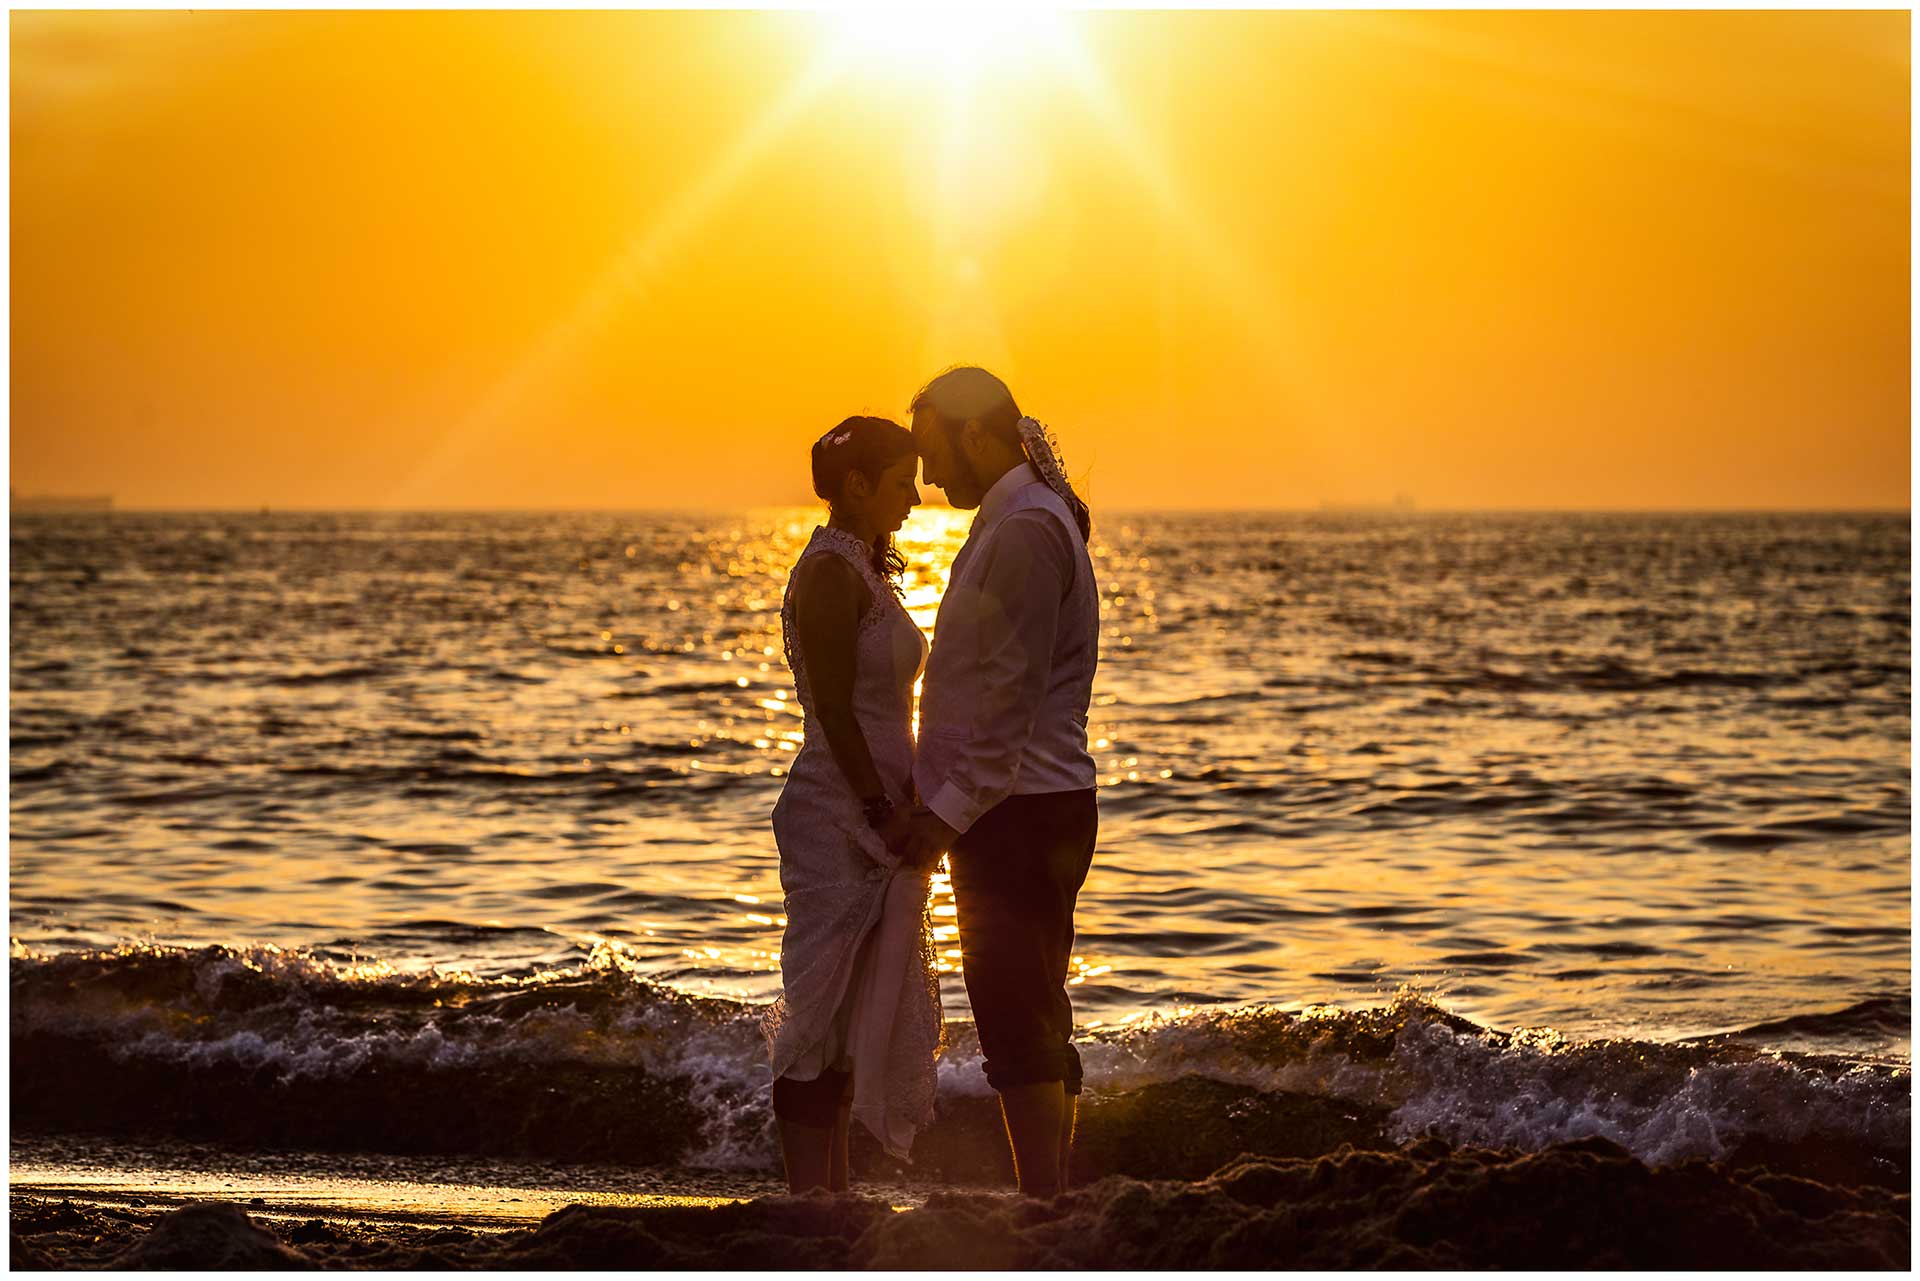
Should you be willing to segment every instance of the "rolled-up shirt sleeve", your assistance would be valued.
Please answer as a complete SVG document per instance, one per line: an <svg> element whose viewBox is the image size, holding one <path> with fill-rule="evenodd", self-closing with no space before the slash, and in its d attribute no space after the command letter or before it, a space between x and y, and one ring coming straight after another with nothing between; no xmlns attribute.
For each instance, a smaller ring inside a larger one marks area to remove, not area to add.
<svg viewBox="0 0 1920 1281"><path fill-rule="evenodd" d="M979 550L968 638L972 648L965 686L973 696L964 742L943 755L948 761L943 779L918 779L925 805L956 831L966 832L979 817L1011 793L1048 684L1063 600L1075 567L1061 522L1045 511L1021 511L1008 516Z"/></svg>

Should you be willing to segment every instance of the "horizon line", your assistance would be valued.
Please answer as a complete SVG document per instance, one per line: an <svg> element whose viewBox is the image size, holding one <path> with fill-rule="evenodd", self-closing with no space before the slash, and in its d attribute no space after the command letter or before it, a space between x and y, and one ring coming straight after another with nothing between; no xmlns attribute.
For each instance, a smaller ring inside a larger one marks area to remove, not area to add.
<svg viewBox="0 0 1920 1281"><path fill-rule="evenodd" d="M1118 513L1183 515L1232 514L1405 516L1487 514L1753 514L1912 515L1911 502L1901 506L1753 506L1749 505L1575 506L1398 506L1391 504L1344 503L1314 506L1227 505L1200 507L1119 505L1094 509ZM456 505L387 506L325 505L147 505L86 509L30 508L10 510L10 516L98 516L163 514L273 515L280 514L736 514L749 511L794 510L823 506L817 502L803 503L751 503L738 505L684 504L642 506ZM922 503L919 510L965 511L942 503Z"/></svg>

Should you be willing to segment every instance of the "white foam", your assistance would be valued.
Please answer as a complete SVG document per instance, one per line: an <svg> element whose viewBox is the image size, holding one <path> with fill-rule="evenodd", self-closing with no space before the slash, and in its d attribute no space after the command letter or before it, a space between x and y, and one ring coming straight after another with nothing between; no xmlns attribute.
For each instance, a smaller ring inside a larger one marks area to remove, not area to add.
<svg viewBox="0 0 1920 1281"><path fill-rule="evenodd" d="M646 983L617 954L597 952L584 966L520 979L482 980L463 974L401 974L378 962L339 962L270 947L193 952L134 945L110 953L42 958L15 947L14 1027L96 1035L123 1058L276 1070L289 1080L343 1080L382 1066L435 1070L574 1064L639 1067L655 1078L680 1081L703 1126L690 1166L763 1170L773 1149L769 1077L757 1006L690 998ZM1267 1092L1285 1091L1388 1108L1395 1137L1439 1136L1455 1143L1538 1149L1567 1140L1603 1136L1652 1163L1726 1156L1744 1141L1830 1139L1892 1149L1906 1147L1911 1113L1911 1072L1889 1068L1844 1070L1737 1047L1716 1050L1627 1042L1571 1043L1552 1033L1509 1038L1466 1027L1419 992L1404 991L1385 1010L1285 1012L1271 1007L1209 1010L1083 1034L1077 1040L1090 1089L1117 1093L1193 1075ZM227 984L263 975L273 985L253 1004L216 1014L217 1024L180 1019L166 995L69 1001L66 982L23 993L18 967L73 966L76 972L149 958L187 962L178 1001L219 1008ZM990 1095L974 1030L957 1023L937 1068L939 1095L948 1099ZM373 1000L334 1001L340 985L386 988L409 996L384 1013ZM585 1013L569 997L583 982L594 1003ZM490 1012L496 994L525 1009L509 1014Z"/></svg>
<svg viewBox="0 0 1920 1281"><path fill-rule="evenodd" d="M1648 1046L1637 1068L1630 1057L1576 1046L1558 1051L1455 1031L1436 1022L1414 1022L1398 1036L1391 1062L1405 1093L1391 1119L1400 1139L1432 1134L1450 1141L1536 1150L1555 1143L1596 1136L1613 1141L1651 1164L1724 1157L1748 1138L1795 1141L1821 1136L1892 1148L1906 1146L1910 1117L1910 1077L1862 1068L1832 1076L1765 1054L1742 1060L1685 1064Z"/></svg>

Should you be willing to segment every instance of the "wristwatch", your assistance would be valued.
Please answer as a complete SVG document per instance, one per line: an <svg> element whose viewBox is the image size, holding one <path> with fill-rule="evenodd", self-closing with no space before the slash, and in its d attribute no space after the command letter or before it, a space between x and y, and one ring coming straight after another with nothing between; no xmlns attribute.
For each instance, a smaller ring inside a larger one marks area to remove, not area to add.
<svg viewBox="0 0 1920 1281"><path fill-rule="evenodd" d="M867 824L876 830L886 825L894 814L894 805L890 798L884 793L875 797L867 798L862 801L862 808Z"/></svg>

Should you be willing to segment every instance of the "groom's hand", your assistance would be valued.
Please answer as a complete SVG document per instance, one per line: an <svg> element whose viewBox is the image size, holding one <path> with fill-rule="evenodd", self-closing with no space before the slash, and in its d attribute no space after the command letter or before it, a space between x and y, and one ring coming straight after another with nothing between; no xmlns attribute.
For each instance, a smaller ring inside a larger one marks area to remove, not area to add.
<svg viewBox="0 0 1920 1281"><path fill-rule="evenodd" d="M908 819L910 813L905 809L894 809L889 814L883 826L878 829L878 834L888 852L897 862L909 862L907 842L910 830Z"/></svg>
<svg viewBox="0 0 1920 1281"><path fill-rule="evenodd" d="M916 806L909 814L907 831L902 845L903 861L910 866L932 868L957 840L960 834L932 811L922 806Z"/></svg>

